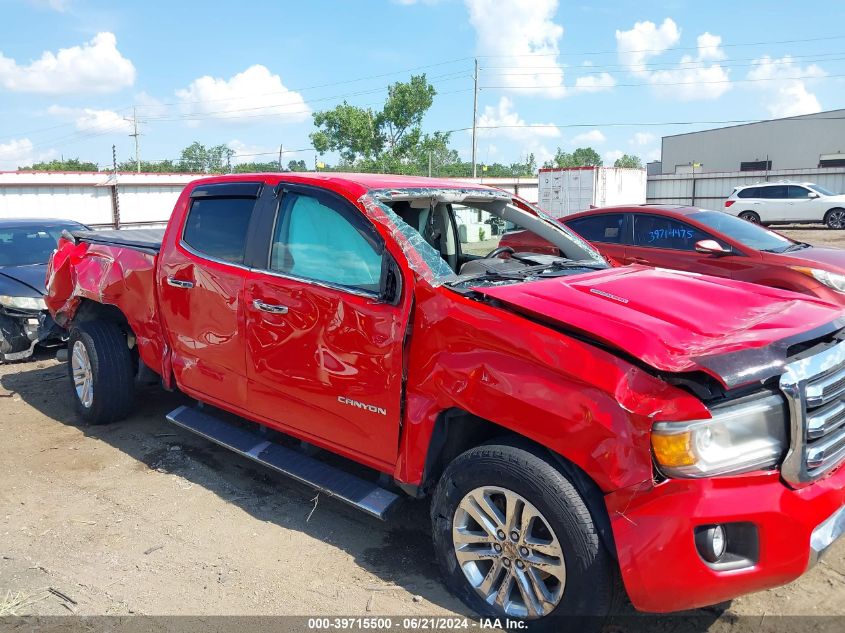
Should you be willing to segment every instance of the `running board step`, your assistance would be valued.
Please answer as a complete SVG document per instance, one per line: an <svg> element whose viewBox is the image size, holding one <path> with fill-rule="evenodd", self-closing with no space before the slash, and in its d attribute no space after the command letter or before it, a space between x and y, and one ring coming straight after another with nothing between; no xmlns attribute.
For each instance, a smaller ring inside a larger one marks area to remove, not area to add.
<svg viewBox="0 0 845 633"><path fill-rule="evenodd" d="M377 518L384 520L388 512L399 499L398 495L372 483L313 458L265 439L259 434L231 424L194 408L181 406L166 415L168 421L183 428L316 489L325 494L339 499Z"/></svg>

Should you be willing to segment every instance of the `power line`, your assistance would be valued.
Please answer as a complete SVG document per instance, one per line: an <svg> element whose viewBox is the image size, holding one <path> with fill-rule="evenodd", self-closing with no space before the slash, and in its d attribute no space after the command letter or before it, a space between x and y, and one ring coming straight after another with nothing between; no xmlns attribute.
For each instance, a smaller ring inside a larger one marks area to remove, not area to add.
<svg viewBox="0 0 845 633"><path fill-rule="evenodd" d="M680 82L665 82L621 83L603 86L590 86L592 89L605 87L608 88L650 86L675 86L732 83L749 83L773 81L787 81L809 79L828 79L845 77L845 73L835 75L805 75L790 77L777 77L750 79L735 79L715 80L705 81L699 80ZM512 86L482 86L481 89L524 89L539 90L551 88L578 87L576 86L552 85Z"/></svg>

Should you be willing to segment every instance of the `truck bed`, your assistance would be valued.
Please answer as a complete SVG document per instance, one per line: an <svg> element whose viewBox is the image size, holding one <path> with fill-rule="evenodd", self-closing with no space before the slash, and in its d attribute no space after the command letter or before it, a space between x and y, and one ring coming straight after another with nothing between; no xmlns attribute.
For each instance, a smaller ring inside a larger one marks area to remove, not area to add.
<svg viewBox="0 0 845 633"><path fill-rule="evenodd" d="M75 242L84 242L125 247L153 251L157 253L160 249L165 229L133 229L129 230L113 230L93 231L79 230L70 232Z"/></svg>

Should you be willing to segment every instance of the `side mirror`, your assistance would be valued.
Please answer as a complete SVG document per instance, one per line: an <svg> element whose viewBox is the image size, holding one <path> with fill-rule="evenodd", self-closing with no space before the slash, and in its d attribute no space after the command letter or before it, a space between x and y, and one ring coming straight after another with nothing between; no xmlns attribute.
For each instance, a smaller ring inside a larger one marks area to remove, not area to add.
<svg viewBox="0 0 845 633"><path fill-rule="evenodd" d="M811 199L815 199L820 197L820 195L816 192L813 191L809 192L807 197Z"/></svg>
<svg viewBox="0 0 845 633"><path fill-rule="evenodd" d="M385 250L382 260L382 268L379 295L379 300L392 305L397 305L401 302L403 284L402 275L399 266L391 255Z"/></svg>
<svg viewBox="0 0 845 633"><path fill-rule="evenodd" d="M701 240L695 243L695 249L698 253L721 256L731 254L731 249L724 247L716 241L711 239L704 239L706 240Z"/></svg>

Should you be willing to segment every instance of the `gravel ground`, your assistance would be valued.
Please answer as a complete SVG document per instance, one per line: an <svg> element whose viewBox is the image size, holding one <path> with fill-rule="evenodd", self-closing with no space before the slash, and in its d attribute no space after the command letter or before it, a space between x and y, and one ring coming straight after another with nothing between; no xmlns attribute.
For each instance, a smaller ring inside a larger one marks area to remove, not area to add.
<svg viewBox="0 0 845 633"><path fill-rule="evenodd" d="M407 502L397 517L385 523L370 518L168 424L163 415L185 401L181 396L150 387L140 394L134 415L124 422L104 427L85 426L74 417L64 365L46 356L31 362L0 366L0 422L3 436L0 470L0 612L10 608L19 614L152 615L426 615L467 613L443 588L433 559L425 502ZM735 631L740 623L776 615L845 615L845 543L839 542L819 565L792 585L739 598L727 608L697 611L697 618L648 620L650 629ZM845 245L845 232L805 229L786 233L806 242ZM632 628L625 624L609 625L615 632Z"/></svg>

